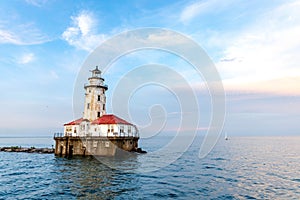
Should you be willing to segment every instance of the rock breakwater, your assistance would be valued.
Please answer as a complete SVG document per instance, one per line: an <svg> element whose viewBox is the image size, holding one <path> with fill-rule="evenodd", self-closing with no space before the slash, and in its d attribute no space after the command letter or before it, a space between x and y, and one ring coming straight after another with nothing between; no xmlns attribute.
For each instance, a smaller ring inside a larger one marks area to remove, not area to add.
<svg viewBox="0 0 300 200"><path fill-rule="evenodd" d="M39 148L31 147L29 148L16 146L12 146L10 147L0 147L0 151L3 152L17 152L34 153L38 153L49 154L54 153L54 149L52 148Z"/></svg>

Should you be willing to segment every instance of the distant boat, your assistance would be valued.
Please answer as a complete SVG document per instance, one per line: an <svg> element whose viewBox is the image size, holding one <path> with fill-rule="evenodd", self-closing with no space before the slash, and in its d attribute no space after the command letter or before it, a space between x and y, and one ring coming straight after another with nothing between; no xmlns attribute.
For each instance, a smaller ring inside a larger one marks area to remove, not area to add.
<svg viewBox="0 0 300 200"><path fill-rule="evenodd" d="M225 134L225 140L228 140L228 136L226 131Z"/></svg>

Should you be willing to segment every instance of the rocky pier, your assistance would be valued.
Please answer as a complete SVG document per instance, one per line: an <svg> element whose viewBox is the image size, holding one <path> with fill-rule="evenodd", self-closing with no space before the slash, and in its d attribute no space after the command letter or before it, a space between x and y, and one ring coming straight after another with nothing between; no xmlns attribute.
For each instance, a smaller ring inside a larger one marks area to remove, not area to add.
<svg viewBox="0 0 300 200"><path fill-rule="evenodd" d="M28 148L19 146L13 146L9 147L0 147L0 151L3 152L17 152L34 153L50 154L54 153L54 149L52 148L38 148L32 147Z"/></svg>

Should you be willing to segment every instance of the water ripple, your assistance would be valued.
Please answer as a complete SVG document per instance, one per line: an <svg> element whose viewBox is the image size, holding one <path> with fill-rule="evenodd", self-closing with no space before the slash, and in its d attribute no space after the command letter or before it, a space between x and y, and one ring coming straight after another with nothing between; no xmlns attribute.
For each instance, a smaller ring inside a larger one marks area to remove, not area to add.
<svg viewBox="0 0 300 200"><path fill-rule="evenodd" d="M178 160L165 168L151 173L135 174L112 169L95 159L89 157L69 159L56 157L46 154L5 153L0 151L0 199L131 199L300 199L300 182L299 173L300 169L299 148L300 138L293 139L261 138L232 138L228 141L220 141L214 150L205 158L201 160L197 158L200 141L195 142L189 150ZM112 162L117 165L132 166L138 166L139 159L132 158L127 160L104 158L108 162ZM160 159L165 159L163 154Z"/></svg>

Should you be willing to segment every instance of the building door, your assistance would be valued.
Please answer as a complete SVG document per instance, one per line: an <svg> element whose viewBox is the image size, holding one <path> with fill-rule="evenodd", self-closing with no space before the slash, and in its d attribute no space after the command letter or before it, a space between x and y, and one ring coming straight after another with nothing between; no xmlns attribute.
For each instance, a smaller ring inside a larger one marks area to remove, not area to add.
<svg viewBox="0 0 300 200"><path fill-rule="evenodd" d="M70 159L73 155L73 145L70 145L69 148L69 157Z"/></svg>

